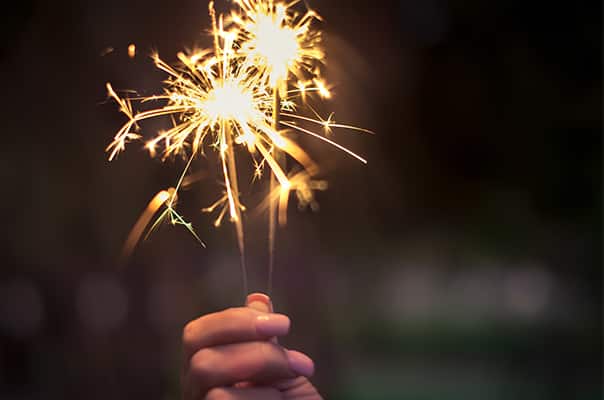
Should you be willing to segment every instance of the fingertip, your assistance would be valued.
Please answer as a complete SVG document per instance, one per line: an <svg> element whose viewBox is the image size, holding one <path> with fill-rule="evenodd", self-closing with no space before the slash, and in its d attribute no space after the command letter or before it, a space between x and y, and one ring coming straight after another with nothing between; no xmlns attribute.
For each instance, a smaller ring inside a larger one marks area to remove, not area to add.
<svg viewBox="0 0 604 400"><path fill-rule="evenodd" d="M311 377L314 373L314 363L311 358L304 354L300 352L292 350L286 350L286 353L290 369L296 374L307 377Z"/></svg>
<svg viewBox="0 0 604 400"><path fill-rule="evenodd" d="M273 312L273 308L271 300L269 296L265 294L256 292L258 293L253 293L247 296L246 301L246 306L261 312Z"/></svg>

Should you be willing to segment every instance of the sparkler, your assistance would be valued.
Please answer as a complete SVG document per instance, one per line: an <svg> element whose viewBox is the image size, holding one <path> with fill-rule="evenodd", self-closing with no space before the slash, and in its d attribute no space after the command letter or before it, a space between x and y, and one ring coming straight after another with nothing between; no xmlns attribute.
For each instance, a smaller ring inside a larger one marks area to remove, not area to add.
<svg viewBox="0 0 604 400"><path fill-rule="evenodd" d="M324 52L320 49L321 33L312 29L311 24L319 16L310 10L301 16L291 8L298 2L287 4L270 0L234 0L241 11L232 11L230 19L235 27L235 31L242 41L240 52L245 60L259 66L258 71L267 81L273 93L273 129L278 131L280 127L281 111L281 98L287 97L288 79L291 72L301 82L309 77L313 78L317 74L316 64L324 59ZM269 295L272 290L272 278L275 261L276 231L277 220L276 215L278 208L284 209L286 203L271 195L278 190L276 176L271 174L269 196L269 226L268 249L269 254L268 287ZM285 168L285 156L277 149L274 157L281 168ZM279 219L283 223L284 219L282 211ZM283 190L284 194L289 195L289 190Z"/></svg>
<svg viewBox="0 0 604 400"><path fill-rule="evenodd" d="M314 190L326 190L326 182L313 180L319 167L285 132L294 130L321 140L342 150L366 164L364 159L326 137L333 128L344 128L366 132L370 131L336 123L332 116L322 120L307 102L307 97L315 93L326 99L332 95L318 73L325 54L320 48L321 34L310 26L320 17L311 9L302 15L293 9L296 2L288 4L271 0L234 0L238 8L225 18L216 15L211 1L209 6L215 48L178 54L180 65L170 66L154 54L153 59L157 67L168 75L163 94L146 97L120 97L108 83L108 96L114 100L128 120L119 130L106 150L111 161L123 150L128 142L142 138L139 123L148 119L169 116L173 126L148 140L145 145L152 158L160 154L163 160L179 155L184 156L188 161L176 186L160 193L154 198L131 232L125 248L129 252L142 235L152 216L163 206L164 210L150 228L149 233L168 216L171 223L184 225L202 243L192 227L175 210L176 200L195 157L203 155L207 146L218 153L225 191L216 202L202 210L209 213L218 212L214 225L219 226L227 214L235 226L241 261L244 289L247 293L244 233L242 213L246 208L241 204L236 155L239 149L246 149L253 163L256 177L261 177L264 167L269 166L271 183L269 194L263 204L268 203L269 212L270 292L277 213L280 224L285 224L290 193L295 192L301 207L310 206L315 210ZM133 102L163 102L162 106L146 111L134 111ZM296 174L287 172L285 163L287 156L303 168ZM307 106L315 115L303 115L298 109ZM321 127L325 134L314 131L306 125ZM294 80L297 86L289 88Z"/></svg>

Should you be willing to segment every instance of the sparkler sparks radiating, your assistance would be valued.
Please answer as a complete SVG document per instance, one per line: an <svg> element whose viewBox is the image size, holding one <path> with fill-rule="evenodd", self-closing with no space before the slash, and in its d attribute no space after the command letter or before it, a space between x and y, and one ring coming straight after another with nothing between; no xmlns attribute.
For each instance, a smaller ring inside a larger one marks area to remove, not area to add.
<svg viewBox="0 0 604 400"><path fill-rule="evenodd" d="M285 97L286 83L290 72L299 79L307 79L308 75L314 76L317 62L324 60L324 53L320 47L321 35L320 31L312 29L311 24L320 17L314 11L309 10L302 15L293 9L298 0L288 4L271 0L234 0L240 10L231 12L230 20L233 24L235 32L242 42L239 51L244 57L246 61L258 66L261 74L268 79L269 87L280 87L282 97Z"/></svg>
<svg viewBox="0 0 604 400"><path fill-rule="evenodd" d="M241 11L232 11L230 19L234 26L234 32L242 41L239 51L245 61L256 65L259 73L266 79L273 93L273 129L279 131L281 121L281 105L283 100L288 101L288 79L291 74L306 88L305 80L317 79L319 69L317 64L323 60L324 54L320 46L321 32L311 28L312 22L320 18L314 11L308 10L302 15L293 8L299 0L287 3L271 0L234 0ZM276 175L271 175L269 192L269 234L268 241L269 263L269 276L268 293L272 290L272 277L274 266L276 239L277 213L279 213L279 221L284 221L282 209L287 206L287 202L279 201L270 194L279 190ZM279 167L285 168L286 159L283 153L276 148L274 157ZM289 188L281 185L282 192L289 194ZM326 96L327 89L323 87L321 93ZM305 91L301 94L305 101Z"/></svg>
<svg viewBox="0 0 604 400"><path fill-rule="evenodd" d="M332 145L365 162L361 157L306 125L321 126L327 135L333 128L365 130L335 123L332 116L324 120L308 105L314 116L304 115L297 110L305 106L308 96L316 93L324 99L331 96L327 85L320 79L318 63L323 62L324 54L319 45L321 33L311 28L312 22L320 18L311 10L301 15L293 10L294 3L288 4L271 0L234 0L239 8L224 19L216 15L210 2L214 49L177 54L181 65L171 66L160 59L156 53L153 57L156 67L168 75L163 94L147 97L121 97L107 84L108 95L115 100L128 121L118 131L107 150L111 161L123 150L128 142L142 138L140 122L153 118L169 116L173 126L148 140L145 145L152 158L160 154L163 160L176 155L183 155L189 160L175 188L158 194L133 230L126 247L130 251L159 207L165 205L166 209L152 226L150 230L169 215L173 224L183 224L197 237L192 228L174 209L179 190L190 171L193 158L204 154L206 146L213 148L219 156L224 192L216 202L202 211L217 214L214 225L219 226L227 214L235 226L246 292L245 250L242 213L246 208L241 204L236 155L239 149L246 149L253 162L255 178L261 177L263 168L269 167L272 185L267 200L272 208L279 207L279 221L284 224L290 193L295 192L301 206L317 207L312 192L326 189L326 182L313 180L319 168L300 146L286 135L280 126L306 134ZM140 113L134 109L133 102L163 102L161 106ZM302 171L291 175L285 166L286 155L302 167ZM271 209L271 229L274 229L274 213ZM291 79L297 83L295 88L289 89ZM271 251L274 244L274 234L271 238Z"/></svg>

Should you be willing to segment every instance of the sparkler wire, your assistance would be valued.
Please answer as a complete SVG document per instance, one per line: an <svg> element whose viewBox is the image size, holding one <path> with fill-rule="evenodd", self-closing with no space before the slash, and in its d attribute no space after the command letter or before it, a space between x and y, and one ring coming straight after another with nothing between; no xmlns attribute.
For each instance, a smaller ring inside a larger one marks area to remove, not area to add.
<svg viewBox="0 0 604 400"><path fill-rule="evenodd" d="M270 178L269 197L270 204L269 209L269 224L268 245L269 259L267 285L267 293L272 296L273 278L275 263L276 234L277 226L277 218L278 204L277 199L271 196L277 188L278 183L274 174L271 174ZM280 121L281 103L280 94L278 89L274 89L273 98L273 130L277 132L279 131ZM277 162L281 168L284 168L284 162L282 154L277 148L276 150L275 157Z"/></svg>

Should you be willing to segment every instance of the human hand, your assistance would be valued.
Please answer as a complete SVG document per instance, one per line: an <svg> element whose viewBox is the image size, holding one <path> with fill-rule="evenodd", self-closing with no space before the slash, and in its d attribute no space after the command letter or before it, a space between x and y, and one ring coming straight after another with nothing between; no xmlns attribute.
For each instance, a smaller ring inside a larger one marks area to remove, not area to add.
<svg viewBox="0 0 604 400"><path fill-rule="evenodd" d="M285 349L278 344L276 339L289 333L290 321L286 315L272 313L272 306L268 297L261 294L248 295L247 307L233 308L203 316L187 324L183 331L184 365L182 377L183 400L323 400L308 379L314 372L314 366L312 360L302 353Z"/></svg>

